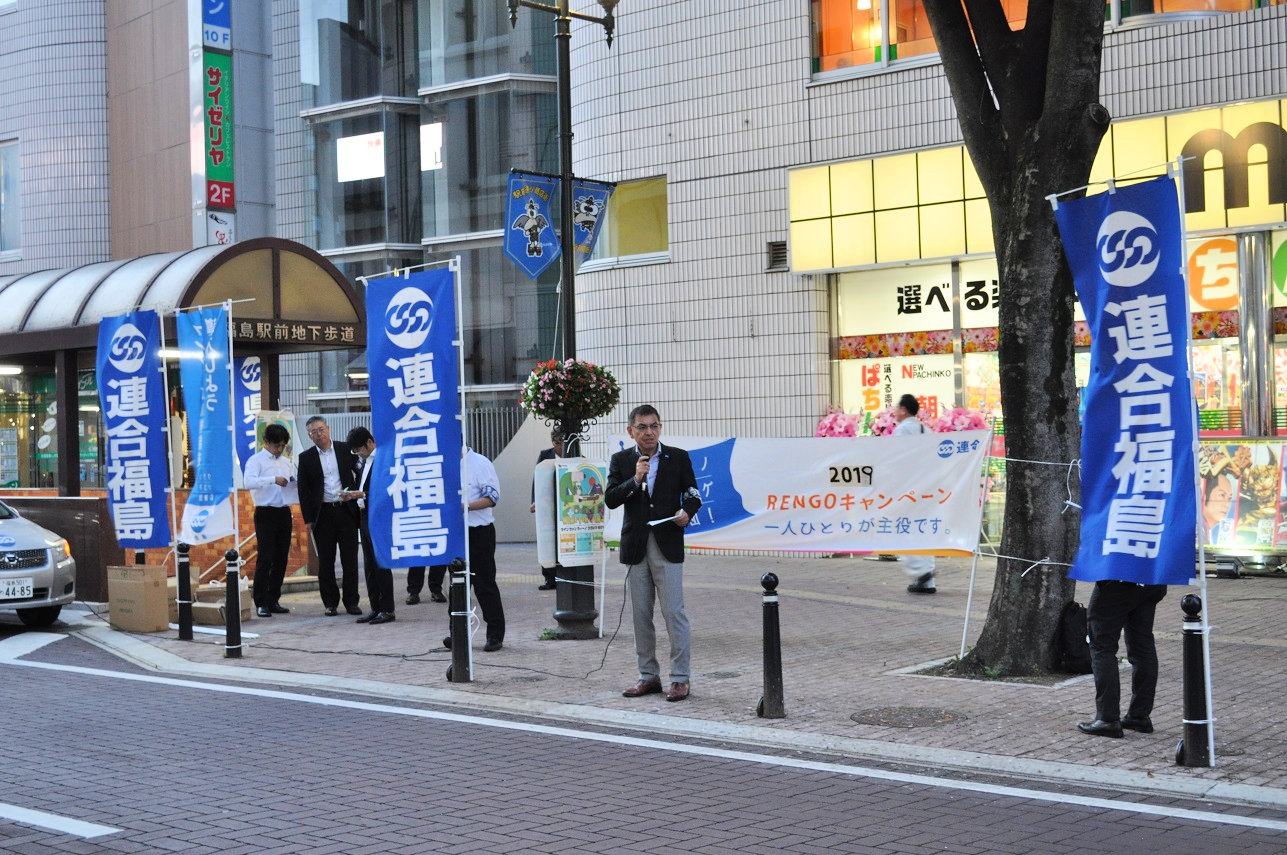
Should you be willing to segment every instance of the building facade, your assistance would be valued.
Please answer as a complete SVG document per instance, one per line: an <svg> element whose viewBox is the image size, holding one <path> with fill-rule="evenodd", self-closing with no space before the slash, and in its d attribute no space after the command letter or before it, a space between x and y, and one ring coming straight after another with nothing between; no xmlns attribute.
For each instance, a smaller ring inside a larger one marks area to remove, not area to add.
<svg viewBox="0 0 1287 855"><path fill-rule="evenodd" d="M660 186L668 225L665 246L599 254L578 275L580 353L615 369L624 389L622 411L645 400L659 405L671 433L807 437L831 404L856 412L881 410L909 390L930 409L961 404L1000 414L996 353L997 272L986 201L964 149L950 94L920 2L750 2L731 10L713 2L672 1L618 6L618 38L608 52L587 31L573 36L575 153L578 173L631 186ZM1287 317L1250 337L1240 325L1240 299L1282 304L1287 284L1287 5L1263 2L1111 2L1106 3L1101 101L1115 118L1092 177L1122 176L1192 153L1186 193L1198 391L1206 426L1240 430L1248 358L1276 367L1256 390L1281 409L1287 403L1287 353L1278 341ZM629 214L613 206L606 224L608 243L633 227ZM1026 2L1003 3L1013 27L1022 26ZM1088 356L1079 349L1079 376L1084 378Z"/></svg>

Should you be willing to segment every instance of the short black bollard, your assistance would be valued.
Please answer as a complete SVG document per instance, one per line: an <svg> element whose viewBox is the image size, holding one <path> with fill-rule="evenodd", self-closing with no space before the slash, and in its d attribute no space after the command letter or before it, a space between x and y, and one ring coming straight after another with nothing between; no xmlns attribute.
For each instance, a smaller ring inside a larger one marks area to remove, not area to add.
<svg viewBox="0 0 1287 855"><path fill-rule="evenodd" d="M1213 766L1207 702L1207 691L1204 667L1204 637L1207 631L1201 617L1203 602L1197 595L1188 594L1181 599L1180 606L1185 615L1182 628L1183 658L1184 735L1176 748L1176 763L1188 767L1209 767Z"/></svg>
<svg viewBox="0 0 1287 855"><path fill-rule="evenodd" d="M242 658L239 576L239 555L236 549L230 549L224 554L227 563L226 584L225 615L225 658Z"/></svg>
<svg viewBox="0 0 1287 855"><path fill-rule="evenodd" d="M193 629L192 596L190 570L190 547L188 543L179 542L176 546L177 603L178 621L178 636L180 640L193 640Z"/></svg>
<svg viewBox="0 0 1287 855"><path fill-rule="evenodd" d="M764 671L764 693L757 706L757 716L764 718L785 718L780 635L777 588L779 579L774 573L766 573L761 578L761 583L765 590L763 596L763 649Z"/></svg>
<svg viewBox="0 0 1287 855"><path fill-rule="evenodd" d="M462 558L456 557L450 564L450 581L448 593L448 606L450 618L450 637L445 640L452 651L452 663L447 672L448 681L457 683L472 682L471 653L469 631L469 606L466 590L466 564Z"/></svg>

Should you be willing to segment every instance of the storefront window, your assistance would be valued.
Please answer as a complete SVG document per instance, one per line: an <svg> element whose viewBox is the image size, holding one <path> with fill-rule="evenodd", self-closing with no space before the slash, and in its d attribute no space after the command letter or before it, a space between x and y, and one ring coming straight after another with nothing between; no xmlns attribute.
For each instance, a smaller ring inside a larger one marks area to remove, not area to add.
<svg viewBox="0 0 1287 855"><path fill-rule="evenodd" d="M668 252L667 182L665 176L618 184L610 200L607 212L592 258L614 258L655 254Z"/></svg>
<svg viewBox="0 0 1287 855"><path fill-rule="evenodd" d="M0 141L0 253L15 252L21 248L21 214L20 189L19 147L16 141Z"/></svg>
<svg viewBox="0 0 1287 855"><path fill-rule="evenodd" d="M320 121L315 125L318 196L319 248L327 249L385 243L418 243L420 238L418 216L420 183L415 178L419 147L418 128L414 116L390 111L382 111L362 116L333 121Z"/></svg>
<svg viewBox="0 0 1287 855"><path fill-rule="evenodd" d="M419 136L424 235L429 237L486 231L503 228L508 173L512 167L550 173L558 169L556 97L553 93L516 89L482 94L474 93L442 98L422 108Z"/></svg>
<svg viewBox="0 0 1287 855"><path fill-rule="evenodd" d="M1287 0L1117 0L1120 4L1120 18L1145 15L1190 12L1239 12L1247 10L1281 4ZM1106 18L1111 15L1112 0L1106 3Z"/></svg>
<svg viewBox="0 0 1287 855"><path fill-rule="evenodd" d="M299 0L300 73L306 100L314 106L325 106L378 95L416 95L416 68L414 58L415 6L398 0Z"/></svg>
<svg viewBox="0 0 1287 855"><path fill-rule="evenodd" d="M57 472L57 406L55 398L55 378L53 372L33 372L29 369L20 374L0 376L0 486L8 488L55 487Z"/></svg>
<svg viewBox="0 0 1287 855"><path fill-rule="evenodd" d="M507 73L555 75L554 43L548 17L537 14L520 14L516 26L511 27L507 5L501 2L480 2L462 3L445 0L420 0L418 7L420 87L435 87Z"/></svg>

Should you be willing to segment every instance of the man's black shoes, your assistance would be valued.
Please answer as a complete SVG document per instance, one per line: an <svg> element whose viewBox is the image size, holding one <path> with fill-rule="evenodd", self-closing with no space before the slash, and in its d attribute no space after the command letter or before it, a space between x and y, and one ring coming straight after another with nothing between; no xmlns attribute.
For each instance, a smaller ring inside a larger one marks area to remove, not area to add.
<svg viewBox="0 0 1287 855"><path fill-rule="evenodd" d="M360 608L356 606L346 607L347 613L351 615L361 615L363 614Z"/></svg>
<svg viewBox="0 0 1287 855"><path fill-rule="evenodd" d="M1148 716L1138 717L1126 716L1122 718L1120 723L1122 728L1131 730L1146 734L1152 733L1154 730L1151 720Z"/></svg>
<svg viewBox="0 0 1287 855"><path fill-rule="evenodd" d="M405 603L408 605L415 605L420 603L420 597L416 594L411 594L406 598Z"/></svg>
<svg viewBox="0 0 1287 855"><path fill-rule="evenodd" d="M1100 736L1112 738L1123 738L1123 723L1119 721L1107 722L1099 719L1089 722L1082 722L1077 725L1078 730L1087 735Z"/></svg>
<svg viewBox="0 0 1287 855"><path fill-rule="evenodd" d="M261 618L267 618L272 617L272 613L268 607L261 606L257 608L257 616Z"/></svg>
<svg viewBox="0 0 1287 855"><path fill-rule="evenodd" d="M375 625L393 622L396 620L394 613L388 612L379 612L372 617L369 621L370 625Z"/></svg>
<svg viewBox="0 0 1287 855"><path fill-rule="evenodd" d="M374 622L379 615L378 612L373 611L359 618L354 622L359 623L369 623Z"/></svg>
<svg viewBox="0 0 1287 855"><path fill-rule="evenodd" d="M273 614L289 614L290 609L282 606L278 603L273 603L267 609Z"/></svg>
<svg viewBox="0 0 1287 855"><path fill-rule="evenodd" d="M338 613L337 607L326 607L324 613L327 616L336 616Z"/></svg>
<svg viewBox="0 0 1287 855"><path fill-rule="evenodd" d="M502 642L498 640L494 641L487 641L482 650L485 652L495 652L501 650L503 646Z"/></svg>
<svg viewBox="0 0 1287 855"><path fill-rule="evenodd" d="M552 581L548 581L538 586L538 590L556 590L557 586L556 582Z"/></svg>
<svg viewBox="0 0 1287 855"><path fill-rule="evenodd" d="M447 599L443 593L435 590L430 592L430 598L433 603L443 603L447 602Z"/></svg>

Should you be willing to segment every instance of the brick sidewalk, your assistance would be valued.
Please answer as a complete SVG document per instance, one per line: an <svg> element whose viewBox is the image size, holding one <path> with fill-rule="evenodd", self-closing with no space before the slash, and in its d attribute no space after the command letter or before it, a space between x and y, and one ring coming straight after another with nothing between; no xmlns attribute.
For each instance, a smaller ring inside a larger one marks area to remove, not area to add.
<svg viewBox="0 0 1287 855"><path fill-rule="evenodd" d="M686 601L693 632L693 694L685 703L667 703L661 695L629 700L619 693L636 680L629 613L623 616L623 573L611 555L602 641L540 641L543 629L555 629L553 592L542 592L532 544L501 544L497 557L508 626L503 652L481 653L482 633L475 634L475 682L451 685L444 677L451 655L439 646L447 630L446 606L427 602L405 607L403 572L396 572L397 622L373 627L354 623L352 616L324 617L316 592L292 593L283 599L292 614L249 621L244 630L255 633L239 662L222 659L222 637L198 636L197 642L179 642L171 633L142 636L150 645L194 663L227 664L458 691L470 695L572 704L605 716L633 712L752 728L767 741L803 733L841 753L851 740L887 746L891 756L934 756L934 752L980 752L979 767L1011 757L1032 764L1078 764L1089 782L1110 771L1183 780L1276 788L1287 806L1287 717L1282 700L1287 673L1281 612L1287 600L1287 578L1209 579L1217 767L1192 770L1174 765L1175 746L1182 734L1179 594L1174 588L1159 607L1157 629L1161 669L1152 735L1129 733L1121 741L1082 736L1074 724L1093 717L1093 686L1089 675L1048 686L916 676L900 672L959 653L970 570L969 559L940 559L936 596L909 596L901 565L860 559L771 559L690 554L686 566ZM755 706L762 692L760 575L770 571L779 575L786 719L758 719ZM980 560L969 633L971 643L982 627L991 590L992 567ZM856 723L850 716L866 712L880 724ZM1079 585L1078 600L1085 603L1090 589ZM663 662L666 636L658 618Z"/></svg>

